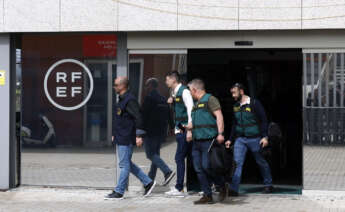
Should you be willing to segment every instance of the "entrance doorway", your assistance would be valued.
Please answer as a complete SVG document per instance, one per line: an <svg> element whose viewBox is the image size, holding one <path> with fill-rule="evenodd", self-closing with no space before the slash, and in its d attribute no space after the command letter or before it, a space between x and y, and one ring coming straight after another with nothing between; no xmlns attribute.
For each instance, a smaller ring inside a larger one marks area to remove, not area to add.
<svg viewBox="0 0 345 212"><path fill-rule="evenodd" d="M247 94L252 97L259 99L264 106L269 120L279 124L283 133L283 138L279 145L273 149L272 156L270 160L274 184L302 186L302 134L303 130L302 123L302 51L299 49L274 49L212 50L197 49L188 51L188 79L200 78L205 81L207 91L214 95L220 100L225 121L225 126L226 138L230 134L232 115L232 107L235 102L232 98L230 92L230 88L234 83L239 82L245 85ZM260 172L251 154L247 154L247 158L244 167L242 177L242 182L246 184L261 184Z"/></svg>

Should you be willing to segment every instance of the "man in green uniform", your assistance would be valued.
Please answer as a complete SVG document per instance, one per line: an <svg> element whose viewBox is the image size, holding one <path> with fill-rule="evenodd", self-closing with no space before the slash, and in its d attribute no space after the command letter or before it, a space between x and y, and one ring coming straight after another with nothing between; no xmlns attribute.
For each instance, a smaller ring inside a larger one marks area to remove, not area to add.
<svg viewBox="0 0 345 212"><path fill-rule="evenodd" d="M192 150L193 164L203 191L203 197L199 200L195 201L194 204L212 204L213 202L211 184L213 182L220 187L220 191L219 198L221 202L225 199L226 195L225 183L223 177L214 175L216 174L210 172L210 163L208 151L214 140L221 144L224 142L224 138L223 134L224 130L224 122L220 104L217 98L207 93L206 94L204 83L201 79L194 79L188 84L193 98L196 102L192 111L192 125L188 125L186 129L192 129L192 135L193 139L192 144Z"/></svg>

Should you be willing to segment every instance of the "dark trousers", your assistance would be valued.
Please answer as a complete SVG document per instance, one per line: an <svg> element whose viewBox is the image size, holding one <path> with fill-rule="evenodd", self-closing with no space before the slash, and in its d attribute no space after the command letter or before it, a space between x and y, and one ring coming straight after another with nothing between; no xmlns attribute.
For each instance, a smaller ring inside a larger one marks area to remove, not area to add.
<svg viewBox="0 0 345 212"><path fill-rule="evenodd" d="M215 174L210 171L210 162L209 157L208 150L211 144L211 141L194 141L193 143L192 152L193 162L194 168L196 172L203 191L205 195L210 196L212 195L211 184L213 183L218 186L220 187L224 187L225 186L224 177Z"/></svg>
<svg viewBox="0 0 345 212"><path fill-rule="evenodd" d="M176 133L177 148L175 158L175 160L177 168L177 178L175 188L180 191L183 190L184 185L185 167L185 160L188 154L191 150L191 143L188 143L186 140L186 133L178 133L177 135Z"/></svg>
<svg viewBox="0 0 345 212"><path fill-rule="evenodd" d="M161 143L165 141L165 137L164 135L162 136L147 136L144 138L144 142L145 152L148 159L152 161L150 168L150 172L149 170L148 176L153 180L155 179L157 171L157 167L158 168L163 172L164 176L170 172L171 172L171 170L163 160L161 159L160 154Z"/></svg>

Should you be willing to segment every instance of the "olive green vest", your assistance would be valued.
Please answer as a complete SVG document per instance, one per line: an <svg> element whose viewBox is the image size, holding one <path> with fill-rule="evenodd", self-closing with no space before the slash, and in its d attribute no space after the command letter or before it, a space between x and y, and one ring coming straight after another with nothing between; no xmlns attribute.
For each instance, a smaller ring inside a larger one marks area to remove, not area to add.
<svg viewBox="0 0 345 212"><path fill-rule="evenodd" d="M260 132L259 125L256 115L253 109L250 104L245 104L247 105L240 106L240 103L236 103L233 108L234 114L235 117L237 122L236 127L236 136L249 137L255 137L260 136ZM253 99L250 100L253 101Z"/></svg>
<svg viewBox="0 0 345 212"><path fill-rule="evenodd" d="M218 134L217 125L216 119L208 108L208 102L211 95L209 94L205 94L200 100L200 101L195 104L192 111L193 131L192 130L193 139L196 140L207 139L211 139L215 138Z"/></svg>
<svg viewBox="0 0 345 212"><path fill-rule="evenodd" d="M188 122L188 117L187 110L184 103L182 96L184 90L188 88L187 87L183 85L182 85L177 92L174 101L175 122L175 124L176 128L179 124L180 123L184 125L186 125Z"/></svg>

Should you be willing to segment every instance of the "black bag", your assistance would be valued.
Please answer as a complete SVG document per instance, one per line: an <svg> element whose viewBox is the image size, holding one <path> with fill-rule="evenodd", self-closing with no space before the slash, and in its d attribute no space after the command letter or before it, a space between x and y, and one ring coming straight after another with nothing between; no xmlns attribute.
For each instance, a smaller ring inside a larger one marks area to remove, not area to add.
<svg viewBox="0 0 345 212"><path fill-rule="evenodd" d="M226 149L224 145L218 143L214 138L214 140L211 145L208 152L209 156L210 164L211 171L219 175L224 175L228 173L232 173L233 165L233 153L232 149Z"/></svg>

